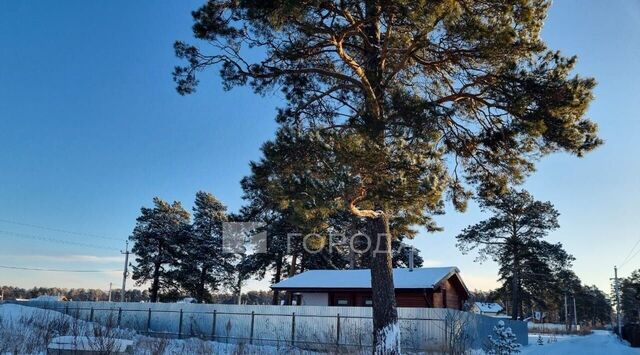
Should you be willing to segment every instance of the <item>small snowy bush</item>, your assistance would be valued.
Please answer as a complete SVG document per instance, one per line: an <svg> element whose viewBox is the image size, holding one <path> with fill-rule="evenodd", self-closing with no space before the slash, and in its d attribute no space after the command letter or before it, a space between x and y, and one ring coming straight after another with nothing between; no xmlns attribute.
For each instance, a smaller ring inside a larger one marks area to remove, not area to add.
<svg viewBox="0 0 640 355"><path fill-rule="evenodd" d="M505 327L505 323L501 320L493 330L495 334L488 336L488 340L485 347L485 350L488 355L510 355L520 352L520 344L516 340L516 336L509 327Z"/></svg>

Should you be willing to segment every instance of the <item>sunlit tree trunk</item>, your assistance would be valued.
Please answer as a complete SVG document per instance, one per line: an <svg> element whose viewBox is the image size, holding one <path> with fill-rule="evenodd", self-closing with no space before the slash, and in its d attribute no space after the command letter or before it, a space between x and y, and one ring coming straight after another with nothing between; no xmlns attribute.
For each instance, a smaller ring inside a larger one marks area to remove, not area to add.
<svg viewBox="0 0 640 355"><path fill-rule="evenodd" d="M372 300L373 304L374 350L374 354L400 354L400 338L393 277L391 250L391 237L387 215L382 214L381 216L369 220L369 233L373 240L371 271Z"/></svg>

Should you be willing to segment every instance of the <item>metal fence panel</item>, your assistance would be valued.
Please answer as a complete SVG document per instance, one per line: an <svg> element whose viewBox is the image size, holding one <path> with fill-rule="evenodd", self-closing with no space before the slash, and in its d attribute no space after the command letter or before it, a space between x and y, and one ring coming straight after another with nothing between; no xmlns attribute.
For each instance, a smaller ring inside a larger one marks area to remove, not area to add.
<svg viewBox="0 0 640 355"><path fill-rule="evenodd" d="M155 336L182 337L196 337L224 342L276 345L292 344L306 348L326 348L330 345L346 348L355 347L370 347L372 343L372 309L368 307L286 306L254 305L149 303L87 302L52 302L31 301L20 304L56 310L84 320L92 320L104 324L114 324ZM434 351L462 345L476 349L481 348L500 320L513 330L519 343L526 345L528 341L527 323L520 321L491 317L448 309L416 308L398 308L402 347L406 349Z"/></svg>

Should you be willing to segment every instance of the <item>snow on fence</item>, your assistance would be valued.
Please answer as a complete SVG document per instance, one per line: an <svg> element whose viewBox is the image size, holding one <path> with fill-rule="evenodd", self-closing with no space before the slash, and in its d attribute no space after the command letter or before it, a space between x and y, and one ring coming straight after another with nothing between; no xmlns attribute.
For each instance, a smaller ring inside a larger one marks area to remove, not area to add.
<svg viewBox="0 0 640 355"><path fill-rule="evenodd" d="M353 347L369 347L372 343L372 309L368 307L284 306L256 305L147 303L73 302L50 302L28 301L20 304L56 310L81 319L128 328L154 336L180 337L196 337L224 342L237 342L278 346L288 344L303 348L324 348L331 346L346 348ZM398 308L402 345L406 349L427 351L431 350L481 348L497 323L501 320L514 331L519 343L526 345L528 341L527 326L525 322L508 320L448 309L416 308Z"/></svg>

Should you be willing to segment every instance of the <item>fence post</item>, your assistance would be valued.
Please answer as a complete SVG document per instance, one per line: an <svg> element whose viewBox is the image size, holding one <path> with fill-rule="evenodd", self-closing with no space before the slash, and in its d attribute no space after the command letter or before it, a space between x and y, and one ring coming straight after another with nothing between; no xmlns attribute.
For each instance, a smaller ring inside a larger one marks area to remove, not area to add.
<svg viewBox="0 0 640 355"><path fill-rule="evenodd" d="M92 322L93 322L94 314L94 309L92 306L90 310L90 314L89 321Z"/></svg>
<svg viewBox="0 0 640 355"><path fill-rule="evenodd" d="M117 327L120 328L122 315L122 309L123 308L119 307L118 312Z"/></svg>
<svg viewBox="0 0 640 355"><path fill-rule="evenodd" d="M146 334L148 335L150 331L151 317L151 315L152 311L150 307L148 310L148 315L146 329Z"/></svg>
<svg viewBox="0 0 640 355"><path fill-rule="evenodd" d="M68 315L69 313L69 307L67 303L65 306L65 314Z"/></svg>
<svg viewBox="0 0 640 355"><path fill-rule="evenodd" d="M251 314L251 321L250 338L250 344L253 344L254 328L255 311L252 311Z"/></svg>
<svg viewBox="0 0 640 355"><path fill-rule="evenodd" d="M291 341L292 347L295 343L295 312L293 312L292 314L292 318L291 335Z"/></svg>
<svg viewBox="0 0 640 355"><path fill-rule="evenodd" d="M215 341L216 332L216 328L217 312L215 309L213 312L213 317L211 335L211 340L214 341Z"/></svg>
<svg viewBox="0 0 640 355"><path fill-rule="evenodd" d="M337 328L336 339L336 345L339 345L340 337L340 315L338 312L337 317L337 325L336 330Z"/></svg>
<svg viewBox="0 0 640 355"><path fill-rule="evenodd" d="M180 340L182 337L183 319L183 309L180 309L179 326L178 336Z"/></svg>

